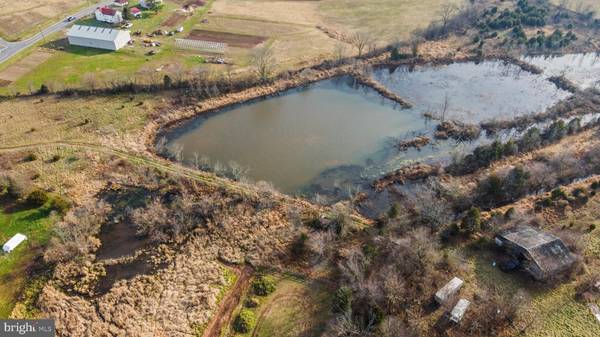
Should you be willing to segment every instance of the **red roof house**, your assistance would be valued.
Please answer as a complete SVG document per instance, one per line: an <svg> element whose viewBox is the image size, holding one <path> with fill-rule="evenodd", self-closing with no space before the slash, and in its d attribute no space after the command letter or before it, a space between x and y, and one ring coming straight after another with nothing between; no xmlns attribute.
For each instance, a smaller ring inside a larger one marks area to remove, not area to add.
<svg viewBox="0 0 600 337"><path fill-rule="evenodd" d="M115 24L121 23L123 20L121 11L105 6L96 9L95 14L96 20Z"/></svg>
<svg viewBox="0 0 600 337"><path fill-rule="evenodd" d="M130 7L130 14L135 17L141 17L142 13L140 9L136 7L132 7L131 9Z"/></svg>

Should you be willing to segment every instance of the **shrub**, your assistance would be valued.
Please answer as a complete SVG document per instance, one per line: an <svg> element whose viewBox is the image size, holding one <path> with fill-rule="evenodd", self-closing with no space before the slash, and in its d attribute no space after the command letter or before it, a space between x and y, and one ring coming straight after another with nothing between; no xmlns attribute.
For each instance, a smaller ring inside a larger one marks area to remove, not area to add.
<svg viewBox="0 0 600 337"><path fill-rule="evenodd" d="M256 323L256 317L254 312L244 307L240 312L235 319L233 323L233 328L236 332L241 333L247 333L253 330Z"/></svg>
<svg viewBox="0 0 600 337"><path fill-rule="evenodd" d="M0 196L6 196L16 200L24 196L29 189L29 182L23 179L23 177L17 176L0 176Z"/></svg>
<svg viewBox="0 0 600 337"><path fill-rule="evenodd" d="M472 207L465 216L462 220L461 224L461 228L464 232L469 234L477 232L481 229L481 213L480 209L476 207Z"/></svg>
<svg viewBox="0 0 600 337"><path fill-rule="evenodd" d="M34 153L30 153L26 155L23 160L27 162L31 162L37 160L37 155Z"/></svg>
<svg viewBox="0 0 600 337"><path fill-rule="evenodd" d="M32 207L39 207L45 204L49 199L48 194L46 191L39 189L35 189L27 195L24 201L24 203Z"/></svg>
<svg viewBox="0 0 600 337"><path fill-rule="evenodd" d="M343 313L347 312L351 309L352 301L352 290L348 287L342 286L335 292L333 300L333 306L332 311L335 313Z"/></svg>
<svg viewBox="0 0 600 337"><path fill-rule="evenodd" d="M560 188L555 188L551 193L551 198L554 200L563 199L567 199L567 195L565 191Z"/></svg>
<svg viewBox="0 0 600 337"><path fill-rule="evenodd" d="M61 158L61 156L57 154L55 154L55 156L54 154L50 160L50 162L56 162L60 160Z"/></svg>
<svg viewBox="0 0 600 337"><path fill-rule="evenodd" d="M253 297L251 297L247 299L246 300L244 303L245 307L250 308L255 308L259 306L259 304L260 304L258 299Z"/></svg>
<svg viewBox="0 0 600 337"><path fill-rule="evenodd" d="M260 296L266 296L274 292L276 287L275 286L274 282L270 278L262 276L261 275L258 279L253 282L252 287L254 294Z"/></svg>
<svg viewBox="0 0 600 337"><path fill-rule="evenodd" d="M50 202L49 209L54 210L62 215L66 214L67 211L71 208L71 204L68 200L61 196L56 196L50 200Z"/></svg>
<svg viewBox="0 0 600 337"><path fill-rule="evenodd" d="M591 189L595 190L600 189L600 181L596 181L592 182L590 188L591 186Z"/></svg>
<svg viewBox="0 0 600 337"><path fill-rule="evenodd" d="M300 257L301 256L305 253L306 249L306 242L308 239L308 235L305 233L301 233L296 240L292 243L291 250L292 254L296 257Z"/></svg>
<svg viewBox="0 0 600 337"><path fill-rule="evenodd" d="M38 94L48 94L50 92L49 88L46 84L42 84L39 89Z"/></svg>
<svg viewBox="0 0 600 337"><path fill-rule="evenodd" d="M390 208L387 213L388 218L391 219L395 219L399 214L399 209L397 204L395 202Z"/></svg>

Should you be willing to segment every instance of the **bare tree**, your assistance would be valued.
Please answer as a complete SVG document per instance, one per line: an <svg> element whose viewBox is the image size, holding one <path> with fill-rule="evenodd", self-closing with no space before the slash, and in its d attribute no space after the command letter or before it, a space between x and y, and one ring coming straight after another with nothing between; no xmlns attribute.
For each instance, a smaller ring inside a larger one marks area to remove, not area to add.
<svg viewBox="0 0 600 337"><path fill-rule="evenodd" d="M447 26L449 22L456 12L457 10L457 6L451 3L445 3L440 9L437 14L438 14L440 22L442 26L443 31L446 31Z"/></svg>
<svg viewBox="0 0 600 337"><path fill-rule="evenodd" d="M351 37L349 42L357 49L358 53L358 57L361 57L363 52L368 45L372 43L373 39L372 38L368 33L358 32Z"/></svg>
<svg viewBox="0 0 600 337"><path fill-rule="evenodd" d="M273 71L275 66L275 59L272 47L267 45L268 46L261 47L254 50L251 56L251 63L255 68L255 70L260 80L264 81L267 80Z"/></svg>

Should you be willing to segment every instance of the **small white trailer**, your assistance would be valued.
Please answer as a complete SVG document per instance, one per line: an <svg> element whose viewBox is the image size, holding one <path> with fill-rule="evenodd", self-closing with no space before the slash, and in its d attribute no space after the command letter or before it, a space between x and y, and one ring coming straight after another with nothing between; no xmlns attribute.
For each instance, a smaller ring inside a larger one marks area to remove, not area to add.
<svg viewBox="0 0 600 337"><path fill-rule="evenodd" d="M451 311L449 319L453 322L455 323L459 323L462 319L464 315L470 304L470 301L461 298Z"/></svg>
<svg viewBox="0 0 600 337"><path fill-rule="evenodd" d="M452 298L460 289L464 282L460 279L455 277L450 281L443 287L437 291L434 298L437 303L441 304L445 303L448 299Z"/></svg>
<svg viewBox="0 0 600 337"><path fill-rule="evenodd" d="M7 253L11 252L13 250L21 243L27 239L28 238L24 235L19 233L17 233L3 245L3 251Z"/></svg>

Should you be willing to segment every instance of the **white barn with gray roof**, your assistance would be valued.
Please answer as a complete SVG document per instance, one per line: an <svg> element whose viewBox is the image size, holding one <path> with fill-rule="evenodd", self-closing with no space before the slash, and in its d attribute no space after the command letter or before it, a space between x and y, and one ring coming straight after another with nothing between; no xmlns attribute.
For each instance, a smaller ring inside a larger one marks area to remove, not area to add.
<svg viewBox="0 0 600 337"><path fill-rule="evenodd" d="M78 25L74 25L68 32L67 37L70 45L86 47L116 51L126 45L131 39L129 31L109 28Z"/></svg>

